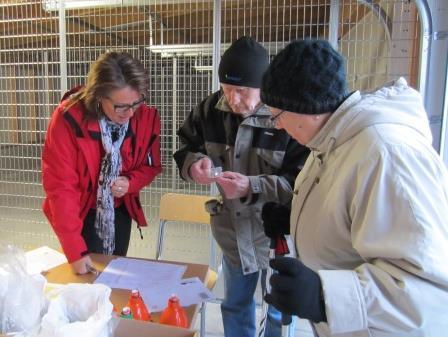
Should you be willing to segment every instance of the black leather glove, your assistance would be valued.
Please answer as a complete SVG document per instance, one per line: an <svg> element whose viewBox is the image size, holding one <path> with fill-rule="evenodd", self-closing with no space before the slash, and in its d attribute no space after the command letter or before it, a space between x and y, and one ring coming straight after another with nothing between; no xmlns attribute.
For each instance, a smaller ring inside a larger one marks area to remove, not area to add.
<svg viewBox="0 0 448 337"><path fill-rule="evenodd" d="M268 202L263 205L261 217L262 217L264 229L266 236L272 239L275 239L280 236L290 234L290 216L291 210L289 205L287 206L279 203L273 202Z"/></svg>
<svg viewBox="0 0 448 337"><path fill-rule="evenodd" d="M274 259L270 260L270 267L279 272L273 274L270 279L271 289L271 293L264 296L267 303L271 304L283 313L299 316L301 318L308 319L316 323L326 321L325 305L322 294L322 287L320 278L317 273L307 267L301 262L295 258L287 257L277 257Z"/></svg>

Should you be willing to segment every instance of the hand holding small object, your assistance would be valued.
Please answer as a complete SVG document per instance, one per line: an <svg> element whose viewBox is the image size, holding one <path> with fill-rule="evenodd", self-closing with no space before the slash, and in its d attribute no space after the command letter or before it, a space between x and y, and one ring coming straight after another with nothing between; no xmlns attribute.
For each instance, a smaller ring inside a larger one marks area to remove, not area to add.
<svg viewBox="0 0 448 337"><path fill-rule="evenodd" d="M88 265L91 266L93 265L92 261L89 255L86 255L75 261L70 263L72 270L77 274L85 274L89 272L89 271L87 268Z"/></svg>
<svg viewBox="0 0 448 337"><path fill-rule="evenodd" d="M89 264L86 264L86 268L88 272L94 274L96 276L100 275L99 274L99 272L96 268Z"/></svg>
<svg viewBox="0 0 448 337"><path fill-rule="evenodd" d="M129 187L129 181L128 177L124 176L119 176L111 185L111 191L113 196L119 198L123 197L128 191Z"/></svg>
<svg viewBox="0 0 448 337"><path fill-rule="evenodd" d="M210 170L210 173L209 178L214 179L220 176L221 176L222 172L222 167L218 167L220 166L216 167L212 167Z"/></svg>
<svg viewBox="0 0 448 337"><path fill-rule="evenodd" d="M291 212L290 205L285 205L280 203L272 202L268 202L263 205L261 218L262 216L264 230L266 235L267 236L272 239L276 239L278 236L289 235L290 233L290 214Z"/></svg>
<svg viewBox="0 0 448 337"><path fill-rule="evenodd" d="M215 179L217 184L219 184L223 191L226 198L229 199L234 199L246 197L249 193L250 186L250 182L248 177L244 175L237 172L225 171L219 176Z"/></svg>
<svg viewBox="0 0 448 337"><path fill-rule="evenodd" d="M192 179L197 183L202 184L210 184L214 182L216 178L211 178L210 175L211 170L213 165L209 157L205 157L198 160L191 165L189 169L189 174Z"/></svg>

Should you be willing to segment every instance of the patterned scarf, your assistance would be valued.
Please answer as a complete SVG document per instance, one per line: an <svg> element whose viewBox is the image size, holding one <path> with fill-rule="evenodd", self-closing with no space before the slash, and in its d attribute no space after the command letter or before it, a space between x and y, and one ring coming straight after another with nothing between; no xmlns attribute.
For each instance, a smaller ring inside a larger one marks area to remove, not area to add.
<svg viewBox="0 0 448 337"><path fill-rule="evenodd" d="M128 122L122 125L118 125L103 117L99 121L100 128L103 147L105 151L105 155L101 161L101 165L98 186L96 208L95 228L98 235L103 241L103 253L109 255L113 254L115 247L115 223L114 198L111 191L111 185L120 174L121 170L122 160L120 152L120 148L128 128ZM113 142L112 135L114 132L118 135L117 139Z"/></svg>

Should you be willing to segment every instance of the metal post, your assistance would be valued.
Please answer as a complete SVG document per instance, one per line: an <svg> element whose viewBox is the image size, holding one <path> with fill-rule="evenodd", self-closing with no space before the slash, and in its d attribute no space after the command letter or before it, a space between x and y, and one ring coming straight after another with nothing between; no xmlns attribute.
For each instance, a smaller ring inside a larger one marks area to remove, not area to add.
<svg viewBox="0 0 448 337"><path fill-rule="evenodd" d="M212 73L212 92L219 90L219 83L218 70L220 59L221 34L221 0L214 0L214 4L213 13L214 17L213 22L214 22L213 29L213 49L212 64L213 68Z"/></svg>
<svg viewBox="0 0 448 337"><path fill-rule="evenodd" d="M178 120L177 113L177 57L175 54L172 59L173 70L172 73L172 86L173 84L172 90L173 94L172 99L172 120L173 124L172 131L172 136L171 134L173 144L172 149L178 149L177 143L178 137L177 139L177 134L176 121ZM176 188L177 174L177 170L176 165L172 165L172 189L175 190Z"/></svg>
<svg viewBox="0 0 448 337"><path fill-rule="evenodd" d="M340 1L338 0L331 0L330 5L329 29L329 35L328 40L335 50L338 50L338 32Z"/></svg>
<svg viewBox="0 0 448 337"><path fill-rule="evenodd" d="M216 92L220 87L218 73L219 64L220 60L221 34L221 0L214 0L213 17L213 40L212 63L212 92ZM210 195L217 195L218 191L217 187L215 183L213 183L210 188Z"/></svg>
<svg viewBox="0 0 448 337"><path fill-rule="evenodd" d="M445 163L446 166L448 166L448 62L447 62L445 78L445 91L443 107L442 118L441 140L440 143L440 154Z"/></svg>
<svg viewBox="0 0 448 337"><path fill-rule="evenodd" d="M416 0L415 2L418 10L419 18L421 22L421 32L422 30L421 39L420 60L419 87L419 91L423 97L425 107L428 108L428 102L429 98L427 94L428 86L428 77L430 73L429 68L430 70L429 60L431 56L431 49L432 27L432 20L430 11L426 1L422 0Z"/></svg>
<svg viewBox="0 0 448 337"><path fill-rule="evenodd" d="M59 0L59 39L60 61L60 78L61 94L61 98L67 91L67 70L66 47L66 26L65 5L65 1Z"/></svg>

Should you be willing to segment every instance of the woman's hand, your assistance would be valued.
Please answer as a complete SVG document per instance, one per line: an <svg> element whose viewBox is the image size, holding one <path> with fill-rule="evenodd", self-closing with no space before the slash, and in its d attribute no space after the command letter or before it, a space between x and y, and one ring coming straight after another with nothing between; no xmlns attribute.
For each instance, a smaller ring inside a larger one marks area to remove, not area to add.
<svg viewBox="0 0 448 337"><path fill-rule="evenodd" d="M75 261L70 264L73 271L77 274L85 274L89 272L87 265L92 266L93 266L92 261L89 255L85 255L80 259Z"/></svg>
<svg viewBox="0 0 448 337"><path fill-rule="evenodd" d="M125 176L120 176L112 183L111 187L111 191L113 196L119 198L123 197L128 191L129 187L129 179Z"/></svg>

